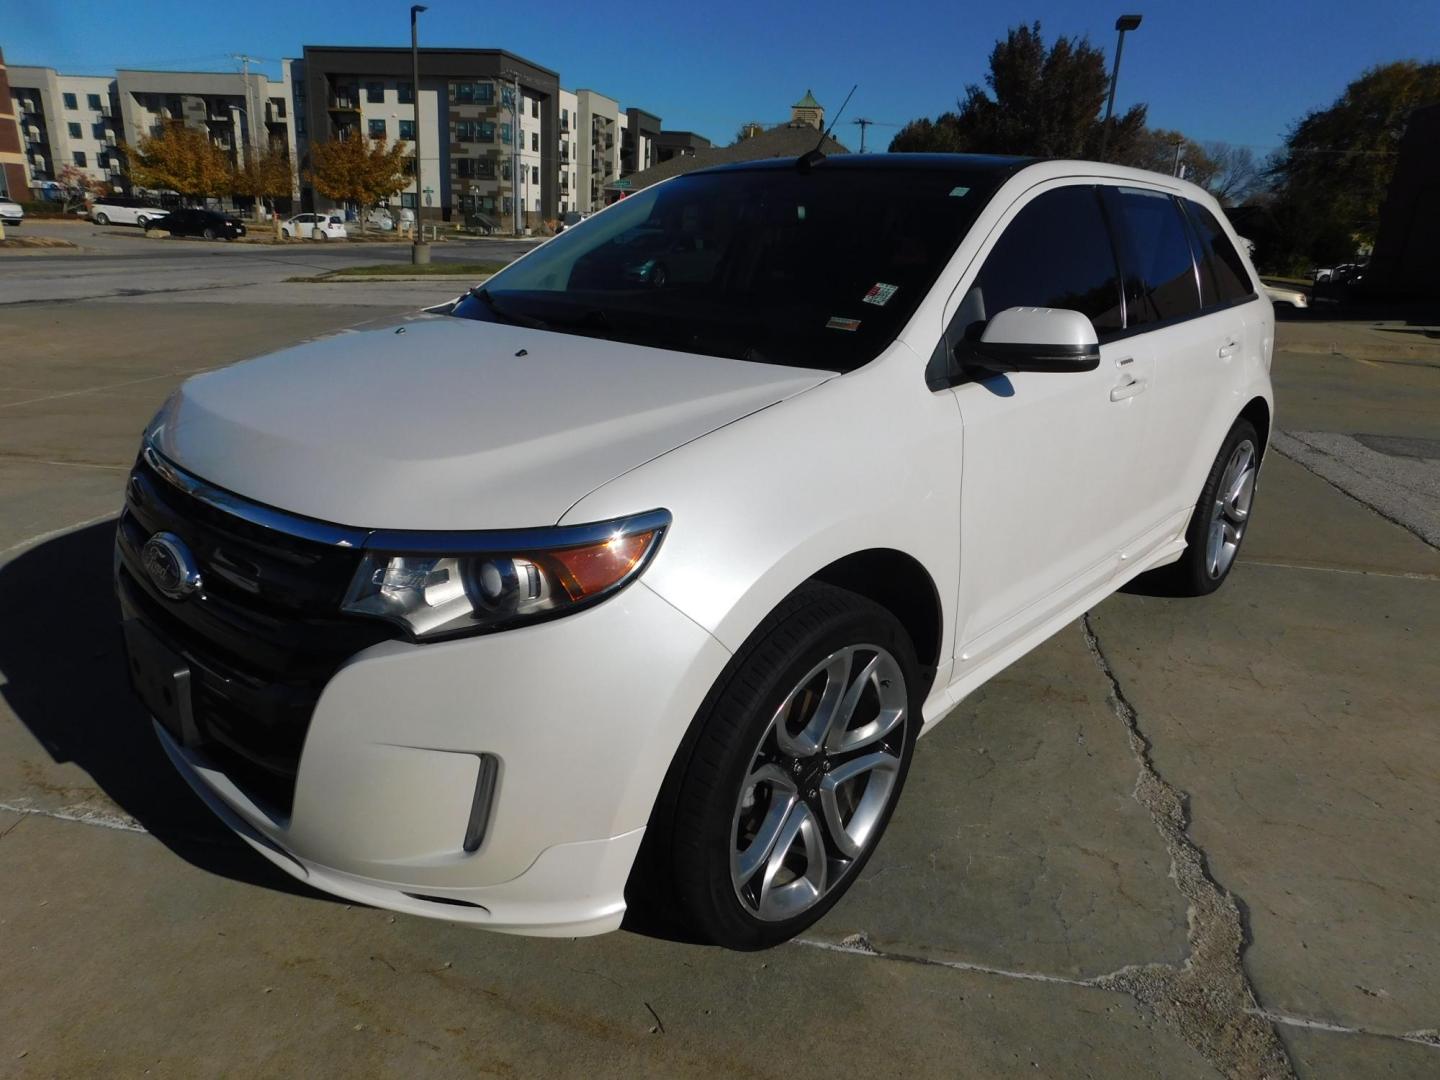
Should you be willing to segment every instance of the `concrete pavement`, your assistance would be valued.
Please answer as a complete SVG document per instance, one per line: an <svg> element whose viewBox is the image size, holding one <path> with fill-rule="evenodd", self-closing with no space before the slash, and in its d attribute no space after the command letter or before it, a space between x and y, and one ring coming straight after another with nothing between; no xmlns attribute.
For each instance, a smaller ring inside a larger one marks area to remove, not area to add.
<svg viewBox="0 0 1440 1080"><path fill-rule="evenodd" d="M321 1068L346 1075L831 1076L1433 1076L1440 1067L1440 903L1433 866L1440 812L1439 670L1432 659L1440 618L1440 551L1280 453L1267 460L1251 536L1227 588L1205 601L1118 594L992 681L921 743L906 793L885 841L849 896L802 941L762 954L730 954L630 931L576 942L516 939L335 903L285 878L225 833L171 772L127 690L108 589L109 525L142 424L182 374L396 311L383 305L172 304L153 298L0 308L0 548L0 1076L302 1074ZM1277 358L1281 427L1353 435L1440 438L1440 373L1283 350Z"/></svg>

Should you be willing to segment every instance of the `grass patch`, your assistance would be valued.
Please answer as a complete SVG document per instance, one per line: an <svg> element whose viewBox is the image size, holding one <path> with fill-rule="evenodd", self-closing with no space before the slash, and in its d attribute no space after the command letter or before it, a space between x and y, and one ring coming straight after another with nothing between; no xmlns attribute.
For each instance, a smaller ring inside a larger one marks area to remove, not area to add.
<svg viewBox="0 0 1440 1080"><path fill-rule="evenodd" d="M501 270L507 264L498 262L470 263L433 262L428 264L416 265L405 263L395 263L341 268L327 274L326 278L347 277L383 277L398 276L405 277L431 275L462 275L472 277L487 277Z"/></svg>

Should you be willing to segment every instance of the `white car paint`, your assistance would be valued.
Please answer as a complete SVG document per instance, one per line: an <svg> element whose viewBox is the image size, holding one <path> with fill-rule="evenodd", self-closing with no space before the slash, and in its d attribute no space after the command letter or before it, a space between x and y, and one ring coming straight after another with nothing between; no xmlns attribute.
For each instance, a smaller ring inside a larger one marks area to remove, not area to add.
<svg viewBox="0 0 1440 1080"><path fill-rule="evenodd" d="M155 206L144 204L144 200L124 197L112 199L101 197L91 204L89 217L99 225L118 224L145 226L149 222L157 222L168 214L165 209Z"/></svg>
<svg viewBox="0 0 1440 1080"><path fill-rule="evenodd" d="M22 224L24 216L23 208L17 203L8 199L0 198L0 223L10 227L18 227Z"/></svg>
<svg viewBox="0 0 1440 1080"><path fill-rule="evenodd" d="M348 237L343 214L338 211L322 213L302 213L285 220L281 225L281 237L288 238L328 240L333 239L344 239Z"/></svg>
<svg viewBox="0 0 1440 1080"><path fill-rule="evenodd" d="M159 414L149 433L160 453L184 469L247 499L332 523L425 530L470 530L600 522L662 507L674 517L655 558L629 589L583 612L498 633L422 645L387 641L353 656L325 687L307 733L290 816L267 812L220 769L159 733L182 775L250 844L285 870L326 890L372 904L508 931L564 935L602 932L620 925L626 881L657 792L688 724L730 657L782 599L825 566L854 552L901 552L928 573L942 612L936 673L923 710L927 730L979 685L1135 575L1180 557L1189 515L1219 446L1242 409L1259 404L1269 416L1273 312L1264 298L1105 343L1094 371L1012 374L1010 395L975 381L932 391L925 363L991 248L1026 202L1059 185L1103 182L1178 194L1224 214L1200 188L1152 173L1090 163L1046 162L1020 169L994 194L898 337L871 362L844 376L642 348L512 326L421 318L403 328L344 335L189 380ZM473 857L458 846L482 751L503 761L486 845Z"/></svg>

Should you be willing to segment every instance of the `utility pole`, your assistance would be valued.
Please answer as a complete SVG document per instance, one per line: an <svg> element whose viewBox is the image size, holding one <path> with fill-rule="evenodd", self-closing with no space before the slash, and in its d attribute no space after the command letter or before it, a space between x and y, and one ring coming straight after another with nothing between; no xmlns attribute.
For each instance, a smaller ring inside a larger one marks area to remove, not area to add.
<svg viewBox="0 0 1440 1080"><path fill-rule="evenodd" d="M1183 178L1182 152L1184 144L1182 140L1177 140L1174 145L1175 149L1173 175L1178 178Z"/></svg>
<svg viewBox="0 0 1440 1080"><path fill-rule="evenodd" d="M859 153L865 153L866 149L866 135L868 127L875 122L867 118L857 118L851 122L859 126L861 131L860 146Z"/></svg>
<svg viewBox="0 0 1440 1080"><path fill-rule="evenodd" d="M410 9L412 48L412 93L415 127L415 174L416 196L415 230L412 236L412 265L430 264L430 248L423 240L423 208L424 190L422 178L422 167L423 149L421 126L421 91L419 73L418 42L418 14L427 10L426 5L413 5Z"/></svg>
<svg viewBox="0 0 1440 1080"><path fill-rule="evenodd" d="M501 73L501 77L511 79L510 111L512 119L511 128L511 156L512 174L511 181L512 213L512 226L514 234L518 237L521 233L520 192L520 163L519 159L520 135L520 88L518 71L508 70Z"/></svg>

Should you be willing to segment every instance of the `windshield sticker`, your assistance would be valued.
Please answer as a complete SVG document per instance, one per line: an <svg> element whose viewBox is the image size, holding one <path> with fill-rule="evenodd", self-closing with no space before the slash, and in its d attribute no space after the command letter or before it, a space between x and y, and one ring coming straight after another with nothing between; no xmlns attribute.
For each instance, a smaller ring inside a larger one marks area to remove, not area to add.
<svg viewBox="0 0 1440 1080"><path fill-rule="evenodd" d="M852 332L858 330L861 324L861 320L836 316L831 316L826 323L826 328Z"/></svg>
<svg viewBox="0 0 1440 1080"><path fill-rule="evenodd" d="M950 197L963 197L967 195L971 189L965 186L955 186L949 193Z"/></svg>
<svg viewBox="0 0 1440 1080"><path fill-rule="evenodd" d="M863 302L880 306L884 306L896 292L899 286L878 282L872 285L862 299Z"/></svg>

